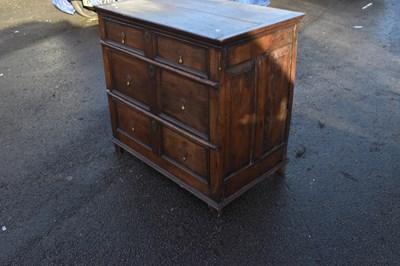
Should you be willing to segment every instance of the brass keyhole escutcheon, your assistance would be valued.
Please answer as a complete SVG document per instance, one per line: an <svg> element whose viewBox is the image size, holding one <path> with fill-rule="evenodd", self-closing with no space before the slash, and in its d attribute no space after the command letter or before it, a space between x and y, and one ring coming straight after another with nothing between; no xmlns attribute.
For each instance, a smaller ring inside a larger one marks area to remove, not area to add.
<svg viewBox="0 0 400 266"><path fill-rule="evenodd" d="M121 40L122 44L125 44L125 40L126 36L124 32L121 32Z"/></svg>
<svg viewBox="0 0 400 266"><path fill-rule="evenodd" d="M179 63L182 64L183 64L183 55L179 55Z"/></svg>
<svg viewBox="0 0 400 266"><path fill-rule="evenodd" d="M148 70L150 78L153 78L155 75L156 70L155 70L154 66L150 65L148 66Z"/></svg>
<svg viewBox="0 0 400 266"><path fill-rule="evenodd" d="M126 85L128 86L132 85L131 84L132 77L129 75L127 75L126 80Z"/></svg>
<svg viewBox="0 0 400 266"><path fill-rule="evenodd" d="M152 120L151 123L151 128L153 132L156 132L157 130L157 125L156 121Z"/></svg>
<svg viewBox="0 0 400 266"><path fill-rule="evenodd" d="M149 32L147 30L144 34L145 41L147 44L150 43L150 39L151 37Z"/></svg>
<svg viewBox="0 0 400 266"><path fill-rule="evenodd" d="M186 100L182 98L180 101L180 108L182 111L186 110Z"/></svg>
<svg viewBox="0 0 400 266"><path fill-rule="evenodd" d="M136 124L135 121L132 121L131 124L131 129L134 133L135 130L135 128Z"/></svg>

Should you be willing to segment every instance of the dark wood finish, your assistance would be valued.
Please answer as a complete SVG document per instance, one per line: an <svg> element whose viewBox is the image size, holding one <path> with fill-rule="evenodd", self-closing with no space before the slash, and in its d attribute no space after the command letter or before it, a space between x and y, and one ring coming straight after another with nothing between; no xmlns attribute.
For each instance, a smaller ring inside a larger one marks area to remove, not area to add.
<svg viewBox="0 0 400 266"><path fill-rule="evenodd" d="M138 52L144 52L145 43L144 42L143 30L142 29L130 26L123 23L119 23L111 20L104 20L104 30L105 38L110 41L115 42L122 45L138 50Z"/></svg>
<svg viewBox="0 0 400 266"><path fill-rule="evenodd" d="M213 208L218 210L267 177L277 172L282 173L287 160L287 149L294 84L297 40L297 25L304 14L220 0L179 0L138 0L118 2L97 7L108 97L115 145L139 158L204 201Z"/></svg>
<svg viewBox="0 0 400 266"><path fill-rule="evenodd" d="M151 88L147 69L148 65L144 62L133 57L127 55L123 53L108 49L110 63L111 83L112 83L111 88L128 97L134 101L138 101L142 103L146 106L150 105L149 99L151 98L148 92Z"/></svg>
<svg viewBox="0 0 400 266"><path fill-rule="evenodd" d="M205 135L205 138L208 138L209 126L209 88L203 85L178 76L168 71L161 70L160 77L159 99L160 113L167 115L186 125L190 126Z"/></svg>
<svg viewBox="0 0 400 266"><path fill-rule="evenodd" d="M208 180L208 169L207 165L208 159L208 150L194 143L180 135L169 129L166 126L163 130L163 153L177 163L191 170L206 180Z"/></svg>
<svg viewBox="0 0 400 266"><path fill-rule="evenodd" d="M244 44L240 43L229 48L228 51L228 56L227 60L229 65L236 65L243 62L253 59L266 53L274 50L288 44L292 43L293 35L293 28L289 28L279 29L271 34L265 35L255 38Z"/></svg>
<svg viewBox="0 0 400 266"><path fill-rule="evenodd" d="M250 163L251 157L251 147L253 142L252 137L252 126L254 123L254 118L253 114L255 91L254 92L255 82L254 64L250 62L231 69L227 73L227 86L229 87L231 96L229 103L229 132L228 136L229 141L228 145L229 151L229 157L228 161L230 163L225 176L235 172Z"/></svg>
<svg viewBox="0 0 400 266"><path fill-rule="evenodd" d="M156 41L156 59L167 64L171 64L175 67L180 68L185 67L193 69L203 73L207 76L207 49L203 47L198 46L180 41L162 36L157 36Z"/></svg>
<svg viewBox="0 0 400 266"><path fill-rule="evenodd" d="M152 146L151 133L151 122L149 118L145 116L126 105L118 101L114 101L117 119L116 128L119 134L123 134L128 136L132 138L132 139L146 147L150 148Z"/></svg>

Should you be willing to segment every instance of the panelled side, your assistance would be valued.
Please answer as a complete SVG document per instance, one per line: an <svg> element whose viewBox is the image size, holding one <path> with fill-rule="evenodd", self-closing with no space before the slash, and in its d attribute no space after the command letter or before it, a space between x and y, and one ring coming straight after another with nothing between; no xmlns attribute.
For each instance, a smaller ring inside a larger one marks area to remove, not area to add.
<svg viewBox="0 0 400 266"><path fill-rule="evenodd" d="M254 63L251 61L231 68L226 71L226 87L230 90L228 104L228 127L229 129L227 133L228 145L226 148L229 153L228 160L228 170L227 174L229 175L250 164L251 160L252 134L254 121L254 107L255 85L255 74Z"/></svg>
<svg viewBox="0 0 400 266"><path fill-rule="evenodd" d="M254 158L260 158L272 149L285 144L285 140L286 124L289 107L290 77L291 73L290 63L291 61L291 45L287 45L262 56L258 59L256 65L258 74L257 79L258 84L257 89L258 93L256 114L257 122L255 133L255 141Z"/></svg>
<svg viewBox="0 0 400 266"><path fill-rule="evenodd" d="M229 91L228 121L227 140L224 151L227 162L224 174L225 180L225 199L235 197L256 183L285 165L288 126L290 122L288 120L291 107L292 87L293 49L293 40L294 25L286 28L273 31L231 46L227 48L225 58L227 67L224 73L224 81Z"/></svg>

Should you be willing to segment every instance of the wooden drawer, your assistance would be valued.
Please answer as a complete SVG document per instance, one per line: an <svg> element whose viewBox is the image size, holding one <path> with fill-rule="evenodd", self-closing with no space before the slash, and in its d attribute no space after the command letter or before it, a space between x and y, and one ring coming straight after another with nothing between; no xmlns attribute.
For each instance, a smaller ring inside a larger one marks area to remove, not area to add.
<svg viewBox="0 0 400 266"><path fill-rule="evenodd" d="M148 106L149 104L149 90L148 88L150 83L147 71L148 67L147 63L130 56L123 53L108 49L109 53L111 72L112 89L117 91L129 97L134 100L136 100Z"/></svg>
<svg viewBox="0 0 400 266"><path fill-rule="evenodd" d="M116 117L116 129L118 133L123 134L128 136L136 142L141 144L151 150L151 123L149 118L132 108L125 104L115 100L113 101L115 107Z"/></svg>
<svg viewBox="0 0 400 266"><path fill-rule="evenodd" d="M163 154L173 161L197 174L204 179L208 180L208 149L200 146L180 135L169 129L165 127L163 129Z"/></svg>
<svg viewBox="0 0 400 266"><path fill-rule="evenodd" d="M161 69L160 78L160 90L159 97L160 111L162 116L166 115L186 125L187 125L201 133L206 139L209 134L209 88L206 86L178 76L170 72Z"/></svg>
<svg viewBox="0 0 400 266"><path fill-rule="evenodd" d="M121 23L104 19L103 24L104 22L105 37L106 39L123 45L127 47L137 50L142 52L140 53L144 53L144 48L145 46L143 29L134 27Z"/></svg>
<svg viewBox="0 0 400 266"><path fill-rule="evenodd" d="M208 76L207 57L207 49L203 47L194 45L180 41L174 39L161 36L156 36L156 60L164 61L164 63L171 64L180 68L183 68L187 70L194 70L195 74L198 74L204 76Z"/></svg>

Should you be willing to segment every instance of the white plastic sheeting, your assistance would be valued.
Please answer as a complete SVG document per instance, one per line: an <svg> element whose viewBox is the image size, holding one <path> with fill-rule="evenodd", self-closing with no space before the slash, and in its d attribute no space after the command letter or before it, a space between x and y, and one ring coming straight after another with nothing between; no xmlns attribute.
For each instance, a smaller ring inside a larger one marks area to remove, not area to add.
<svg viewBox="0 0 400 266"><path fill-rule="evenodd" d="M267 6L271 3L270 2L269 0L231 0L233 1L242 3L258 5L263 6Z"/></svg>
<svg viewBox="0 0 400 266"><path fill-rule="evenodd" d="M75 13L75 9L70 2L70 0L52 0L52 3L59 9L64 12L69 14L73 14ZM118 0L82 0L82 2L83 6L92 7L96 5L98 5L112 2L116 2Z"/></svg>
<svg viewBox="0 0 400 266"><path fill-rule="evenodd" d="M112 2L116 2L116 0L82 0L84 6L91 7L98 5L104 4Z"/></svg>
<svg viewBox="0 0 400 266"><path fill-rule="evenodd" d="M73 14L75 13L75 9L74 8L69 1L65 0L52 0L52 3L59 9L64 12L69 14Z"/></svg>

